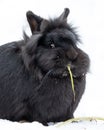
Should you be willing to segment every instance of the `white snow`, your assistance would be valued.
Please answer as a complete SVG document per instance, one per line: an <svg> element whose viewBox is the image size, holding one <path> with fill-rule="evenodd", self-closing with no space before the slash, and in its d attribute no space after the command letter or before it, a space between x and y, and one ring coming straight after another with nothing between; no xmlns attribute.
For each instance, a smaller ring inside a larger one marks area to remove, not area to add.
<svg viewBox="0 0 104 130"><path fill-rule="evenodd" d="M104 117L104 88L103 84L104 80L104 44L104 5L103 0L50 0L0 0L0 43L1 45L5 43L13 41L22 39L22 32L24 28L30 36L31 35L25 15L26 11L31 10L35 13L45 18L58 16L62 12L65 7L69 7L71 11L71 12L68 19L69 24L70 22L72 23L76 26L78 26L78 30L80 35L83 42L83 44L79 46L88 53L90 57L91 61L90 73L87 76L86 90L80 103L75 113L75 117L81 117L94 116ZM19 130L29 130L38 129L42 130L47 129L51 130L58 129L54 126L45 127L40 124L36 122L30 123L15 123L5 120L0 120L0 130L14 130L12 129ZM82 130L104 130L104 122L98 122L92 121L94 122L82 121L84 122L74 123L68 124L59 128L59 129Z"/></svg>

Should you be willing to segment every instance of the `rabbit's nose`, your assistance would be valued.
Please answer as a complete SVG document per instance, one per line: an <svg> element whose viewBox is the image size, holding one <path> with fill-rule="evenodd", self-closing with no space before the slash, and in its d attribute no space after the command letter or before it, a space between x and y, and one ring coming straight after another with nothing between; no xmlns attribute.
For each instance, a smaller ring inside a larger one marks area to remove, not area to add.
<svg viewBox="0 0 104 130"><path fill-rule="evenodd" d="M74 60L76 59L78 55L77 51L73 48L73 49L66 51L66 54L69 59L73 61Z"/></svg>

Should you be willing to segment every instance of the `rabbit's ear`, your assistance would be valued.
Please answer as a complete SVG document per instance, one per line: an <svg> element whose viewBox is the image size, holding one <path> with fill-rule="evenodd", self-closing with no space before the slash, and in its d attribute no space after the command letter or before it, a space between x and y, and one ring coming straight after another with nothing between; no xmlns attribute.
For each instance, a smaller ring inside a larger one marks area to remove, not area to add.
<svg viewBox="0 0 104 130"><path fill-rule="evenodd" d="M29 24L32 34L36 31L40 31L40 27L41 23L43 20L44 19L39 16L35 15L32 11L28 11L26 14L27 20Z"/></svg>
<svg viewBox="0 0 104 130"><path fill-rule="evenodd" d="M67 23L67 18L70 12L71 11L67 8L66 7L61 15L60 15L58 19L61 21L66 21Z"/></svg>
<svg viewBox="0 0 104 130"><path fill-rule="evenodd" d="M44 19L41 24L40 29L41 32L43 32L49 24L49 21L45 19Z"/></svg>

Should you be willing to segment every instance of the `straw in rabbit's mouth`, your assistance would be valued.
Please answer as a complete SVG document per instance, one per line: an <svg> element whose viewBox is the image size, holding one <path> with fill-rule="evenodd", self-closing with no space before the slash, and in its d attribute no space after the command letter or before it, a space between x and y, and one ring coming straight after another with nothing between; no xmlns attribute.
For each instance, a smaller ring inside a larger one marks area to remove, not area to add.
<svg viewBox="0 0 104 130"><path fill-rule="evenodd" d="M70 64L68 64L67 68L70 76L71 84L72 89L74 97L74 102L75 100L75 95L76 97L74 84L73 76L70 66Z"/></svg>

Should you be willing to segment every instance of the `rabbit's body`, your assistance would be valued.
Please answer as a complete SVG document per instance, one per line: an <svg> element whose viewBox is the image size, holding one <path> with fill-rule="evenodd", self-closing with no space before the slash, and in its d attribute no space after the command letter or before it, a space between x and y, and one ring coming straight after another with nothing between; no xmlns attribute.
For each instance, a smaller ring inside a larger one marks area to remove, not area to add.
<svg viewBox="0 0 104 130"><path fill-rule="evenodd" d="M64 13L58 18L54 20L48 21L41 19L41 25L38 26L38 31L34 30L33 25L31 25L31 18L29 22L33 35L29 38L25 36L25 40L10 43L4 45L0 47L0 118L16 121L24 120L31 121L38 121L44 124L47 124L47 122L57 122L66 120L72 118L75 110L80 100L85 89L86 76L89 66L89 56L77 47L78 36L70 25L67 24L65 14L65 10ZM70 64L73 75L76 96L75 97L75 102L74 99L69 72L67 69L68 64Z"/></svg>

